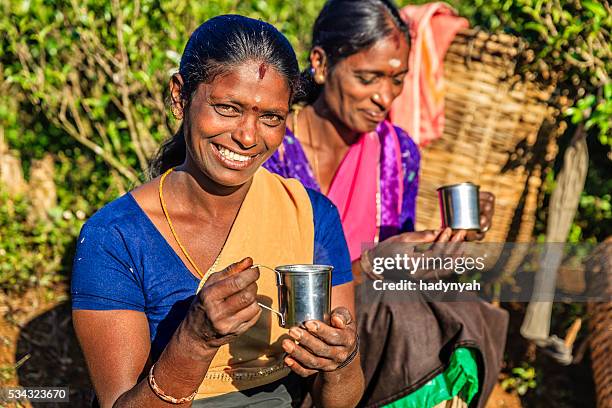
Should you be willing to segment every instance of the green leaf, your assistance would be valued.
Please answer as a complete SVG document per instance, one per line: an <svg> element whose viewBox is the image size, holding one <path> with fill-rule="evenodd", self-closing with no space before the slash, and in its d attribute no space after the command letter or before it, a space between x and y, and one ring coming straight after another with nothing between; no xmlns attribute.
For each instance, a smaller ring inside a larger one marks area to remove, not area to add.
<svg viewBox="0 0 612 408"><path fill-rule="evenodd" d="M538 32L541 36L546 37L548 36L548 33L544 25L534 22L527 22L524 26L524 28L530 30Z"/></svg>
<svg viewBox="0 0 612 408"><path fill-rule="evenodd" d="M604 94L604 98L607 100L612 100L612 81L609 81L604 85L603 90Z"/></svg>
<svg viewBox="0 0 612 408"><path fill-rule="evenodd" d="M602 17L600 18L605 18L608 14L605 8L600 4L596 2L589 0L583 0L581 4L587 9L597 16Z"/></svg>

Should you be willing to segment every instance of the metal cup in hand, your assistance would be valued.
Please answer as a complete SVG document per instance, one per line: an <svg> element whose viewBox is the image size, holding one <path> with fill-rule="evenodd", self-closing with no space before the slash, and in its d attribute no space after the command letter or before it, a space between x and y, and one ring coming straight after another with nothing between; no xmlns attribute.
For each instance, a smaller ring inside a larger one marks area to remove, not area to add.
<svg viewBox="0 0 612 408"><path fill-rule="evenodd" d="M479 186L469 182L445 186L437 188L440 207L442 223L443 228L449 227L453 229L474 230L480 230Z"/></svg>
<svg viewBox="0 0 612 408"><path fill-rule="evenodd" d="M275 272L277 276L277 282L279 306L279 311L262 304L258 303L261 307L278 315L280 326L286 328L300 325L309 320L329 321L331 305L331 279L333 267L327 265L305 264L279 266L274 269L263 265L253 265L253 267L262 267Z"/></svg>

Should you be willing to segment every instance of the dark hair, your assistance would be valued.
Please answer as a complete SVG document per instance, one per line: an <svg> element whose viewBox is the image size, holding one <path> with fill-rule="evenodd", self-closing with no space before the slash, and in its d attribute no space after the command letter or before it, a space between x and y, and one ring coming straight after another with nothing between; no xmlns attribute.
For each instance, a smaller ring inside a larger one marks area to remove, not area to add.
<svg viewBox="0 0 612 408"><path fill-rule="evenodd" d="M368 48L378 41L388 36L395 30L399 30L404 36L410 47L410 35L408 26L402 19L397 8L391 0L328 0L315 21L312 36L312 47L319 46L325 51L329 68L348 56L355 54ZM301 73L301 87L302 91L296 101L309 104L315 101L321 91L322 87L314 82L310 67Z"/></svg>
<svg viewBox="0 0 612 408"><path fill-rule="evenodd" d="M255 61L270 64L286 79L291 92L290 100L296 92L299 81L299 68L295 53L289 42L276 28L265 22L238 15L221 15L208 20L197 28L192 34L185 47L180 63L179 71L183 81L181 96L186 110L199 84L212 82L216 76L232 68L248 61ZM156 156L150 163L149 174L152 179L173 167L183 163L186 155L186 147L183 130L183 123L177 133L163 144Z"/></svg>

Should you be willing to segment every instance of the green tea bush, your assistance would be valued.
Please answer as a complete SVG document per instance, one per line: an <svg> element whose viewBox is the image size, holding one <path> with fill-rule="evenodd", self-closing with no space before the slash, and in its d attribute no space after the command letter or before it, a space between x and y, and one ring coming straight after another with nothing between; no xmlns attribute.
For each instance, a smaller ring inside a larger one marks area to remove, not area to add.
<svg viewBox="0 0 612 408"><path fill-rule="evenodd" d="M286 34L304 63L313 21L324 1L293 2L281 0L259 1L218 0L205 2L171 0L162 2L149 0L137 2L113 0L58 1L38 0L0 0L0 138L19 154L27 175L31 161L51 152L55 159L58 202L48 219L31 226L26 222L29 205L27 197L9 199L5 193L0 204L0 228L1 246L0 289L15 290L38 285L47 286L65 278L69 268L70 248L82 223L74 214L90 216L97 208L146 179L147 162L161 141L171 135L176 125L168 113L166 101L169 78L177 69L181 53L190 33L203 21L218 14L239 13L270 22Z"/></svg>
<svg viewBox="0 0 612 408"><path fill-rule="evenodd" d="M314 19L325 1L252 0L168 1L144 0L136 2L124 0L0 0L0 140L19 153L26 175L32 161L50 152L55 160L58 203L49 218L34 226L27 223L28 198L10 199L4 194L0 209L0 235L2 250L0 276L0 289L47 285L67 275L69 252L82 221L77 218L65 219L63 214L84 214L88 218L97 208L146 179L147 162L161 141L171 135L176 125L166 106L169 75L177 70L181 53L190 33L203 21L218 14L237 13L268 21L280 29L291 41L304 68ZM584 123L590 134L596 134L599 145L609 148L610 98L610 8L607 0L597 3L587 0L545 2L540 0L451 1L472 23L493 31L503 30L525 37L534 51L533 60L525 64L525 69L538 73L540 80L556 80L559 84L557 97L569 100L572 108L565 113L577 123ZM584 216L609 216L609 197L603 193L610 181L583 195ZM610 179L597 161L595 181Z"/></svg>
<svg viewBox="0 0 612 408"><path fill-rule="evenodd" d="M4 3L0 26L1 66L5 108L0 113L0 118L8 121L6 135L10 145L18 147L30 142L33 149L47 149L54 145L60 150L76 143L89 150L110 169L123 189L144 180L148 161L161 141L172 133L174 126L167 111L166 100L169 77L177 69L183 47L189 35L198 24L215 15L223 13L240 13L271 22L284 32L300 52L305 50L304 40L309 35L312 22L322 2L254 1L157 1L147 0L139 2L90 0L81 2L32 0ZM36 118L27 129L15 122L18 110ZM11 102L11 94L20 96Z"/></svg>

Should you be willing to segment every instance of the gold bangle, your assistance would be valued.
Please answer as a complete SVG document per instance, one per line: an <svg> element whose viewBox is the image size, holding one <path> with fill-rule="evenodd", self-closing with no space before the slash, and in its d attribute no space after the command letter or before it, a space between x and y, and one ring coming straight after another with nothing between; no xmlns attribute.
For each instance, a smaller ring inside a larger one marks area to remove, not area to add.
<svg viewBox="0 0 612 408"><path fill-rule="evenodd" d="M177 405L182 404L189 402L193 400L197 394L197 390L190 395L186 397L179 398L175 398L166 394L157 384L155 380L153 372L155 365L154 363L150 369L148 377L148 382L150 387L157 397L166 402Z"/></svg>

